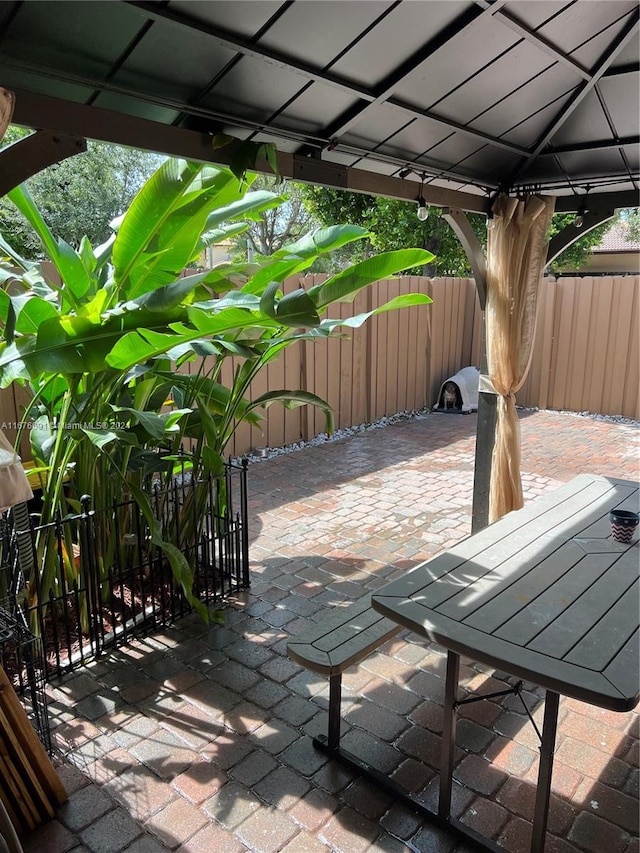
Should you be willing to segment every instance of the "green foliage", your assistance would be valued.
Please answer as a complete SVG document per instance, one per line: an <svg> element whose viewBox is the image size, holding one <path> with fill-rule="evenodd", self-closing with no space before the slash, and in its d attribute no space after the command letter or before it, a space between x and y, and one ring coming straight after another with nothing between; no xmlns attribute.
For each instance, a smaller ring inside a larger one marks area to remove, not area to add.
<svg viewBox="0 0 640 853"><path fill-rule="evenodd" d="M434 253L436 257L431 263L420 269L415 269L408 272L430 276L471 276L469 261L454 232L442 218L440 208L427 206L428 217L423 223L417 219L415 204L385 198L314 186L304 188L303 192L306 206L323 223L339 220L347 220L362 226L372 233L367 244L358 248L361 253L394 249L412 245L418 245ZM613 222L609 221L585 234L558 257L551 267L554 272L578 269L584 265L592 248L599 244ZM486 222L484 216L471 214L470 221L481 245L486 248ZM575 220L575 214L557 214L552 218L551 237ZM630 234L640 234L640 219L637 213L628 216Z"/></svg>
<svg viewBox="0 0 640 853"><path fill-rule="evenodd" d="M433 257L421 248L384 252L340 271L320 285L284 294L284 279L309 270L317 260L367 237L369 232L358 226L338 225L312 231L256 263L224 263L193 275L183 275L207 246L246 229L248 222L281 204L281 197L264 190L248 191L253 174L242 184L230 170L170 159L142 186L108 242L95 250L90 240L82 237L77 247L53 234L25 185L9 192L9 199L33 229L41 252L55 268L56 276L47 275L42 264L24 260L4 242L11 264L0 262L0 388L17 383L28 390L31 401L25 416L34 423L29 432L34 460L45 475L43 523L50 521L57 510L77 509L81 494L91 494L98 509L127 492L136 500L147 523L150 545L161 548L187 598L203 611L191 592L191 570L174 542L197 541L193 521L200 514L185 506L185 518L176 520L176 539L166 538L151 510L150 499L142 487L146 474L171 479L183 440L190 444L189 464L194 472L222 473L225 449L239 423L259 424L266 408L276 402L289 406L314 404L326 413L328 431L332 430L332 412L324 400L299 390L279 389L252 398L251 384L261 370L297 340L325 338L362 324L371 314L430 302L423 294L408 295L345 321L325 316L330 304L352 300L363 287L408 268L429 263ZM43 576L38 594L45 596L60 583L54 548L42 543ZM105 573L117 542L106 534L97 559ZM227 387L221 381L223 366L233 359L233 382ZM193 362L191 374L178 370L187 362Z"/></svg>
<svg viewBox="0 0 640 853"><path fill-rule="evenodd" d="M640 208L633 208L623 211L621 219L627 224L627 239L629 242L640 241Z"/></svg>
<svg viewBox="0 0 640 853"><path fill-rule="evenodd" d="M429 264L405 271L409 274L434 276L438 275L465 276L471 273L468 260L454 232L441 217L441 208L427 207L428 217L424 222L417 219L417 205L408 202L313 186L303 188L305 204L320 222L349 221L360 225L372 233L367 244L359 249L364 255L378 251L388 251L414 245L427 249L436 256ZM487 242L484 216L472 215L471 222L482 244Z"/></svg>
<svg viewBox="0 0 640 853"><path fill-rule="evenodd" d="M85 235L94 246L103 243L111 234L109 223L117 216L122 214L144 182L158 167L163 158L156 155L118 146L89 141L86 153L80 153L42 171L28 180L26 185L43 217L53 232L77 249ZM4 237L19 254L27 258L42 259L45 255L35 234L23 217L17 214L15 207L3 197L0 201L0 231ZM27 135L28 131L11 126L3 139L3 145L8 145Z"/></svg>
<svg viewBox="0 0 640 853"><path fill-rule="evenodd" d="M548 268L553 272L565 272L579 269L585 266L592 249L600 244L604 235L611 227L613 221L609 220L603 224L589 231L582 237L570 245ZM566 227L572 227L577 216L570 214L555 214L552 218L550 233L550 237L554 236Z"/></svg>
<svg viewBox="0 0 640 853"><path fill-rule="evenodd" d="M286 244L298 238L321 224L305 209L302 185L287 181L278 181L271 177L259 175L252 185L253 189L263 189L278 193L283 199L283 203L265 212L249 222L246 231L232 238L232 255L239 260L247 257L268 256L279 250Z"/></svg>

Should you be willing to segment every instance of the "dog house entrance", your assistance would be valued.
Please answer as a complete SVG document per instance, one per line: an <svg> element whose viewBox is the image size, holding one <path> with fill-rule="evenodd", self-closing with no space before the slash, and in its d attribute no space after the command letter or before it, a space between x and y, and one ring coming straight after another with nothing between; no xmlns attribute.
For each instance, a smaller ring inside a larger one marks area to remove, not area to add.
<svg viewBox="0 0 640 853"><path fill-rule="evenodd" d="M454 413L466 413L477 411L480 370L474 366L470 366L461 369L458 373L448 378L441 386L437 402L434 407L434 411Z"/></svg>

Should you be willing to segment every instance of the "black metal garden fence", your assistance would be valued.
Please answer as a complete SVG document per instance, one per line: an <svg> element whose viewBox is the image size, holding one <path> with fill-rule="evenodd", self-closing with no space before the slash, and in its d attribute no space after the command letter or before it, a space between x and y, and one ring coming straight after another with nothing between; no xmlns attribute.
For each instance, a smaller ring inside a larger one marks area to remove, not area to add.
<svg viewBox="0 0 640 853"><path fill-rule="evenodd" d="M108 509L93 510L88 496L83 499L81 513L56 518L49 524L40 524L37 516L9 511L0 522L0 598L43 643L46 663L46 678L72 670L111 647L122 645L132 638L151 634L192 610L178 584L164 550L151 542L149 523L132 497L125 496ZM154 484L149 491L155 522L161 526L163 540L171 543L184 555L191 569L194 594L207 606L249 586L247 507L247 463L240 464L228 463L223 477L175 477L167 489Z"/></svg>

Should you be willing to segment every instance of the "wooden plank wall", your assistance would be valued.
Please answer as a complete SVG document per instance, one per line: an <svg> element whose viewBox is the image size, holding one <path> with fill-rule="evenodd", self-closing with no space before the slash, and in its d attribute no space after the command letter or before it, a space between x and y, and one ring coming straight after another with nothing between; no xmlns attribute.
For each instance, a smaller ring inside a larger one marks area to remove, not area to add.
<svg viewBox="0 0 640 853"><path fill-rule="evenodd" d="M330 316L348 317L371 309L402 293L421 292L432 296L433 304L374 316L360 329L345 329L345 338L296 343L258 377L250 393L253 399L267 390L304 388L328 401L334 407L336 428L344 428L376 420L383 416L435 405L442 382L464 366L480 364L481 316L473 279L407 277L379 282L357 297L353 304L343 304L329 310ZM517 396L518 404L559 410L586 411L640 418L639 276L546 279L541 286L534 351L529 376ZM270 407L262 430L241 424L227 450L232 457L261 446L275 447L311 438L327 429L323 414L307 406L287 411L277 403ZM0 423L18 421L24 408L23 391L0 390ZM288 279L284 288L288 292L302 285L308 288L323 279L318 276ZM223 374L223 381L230 382L235 366L230 359ZM31 458L23 442L23 459Z"/></svg>

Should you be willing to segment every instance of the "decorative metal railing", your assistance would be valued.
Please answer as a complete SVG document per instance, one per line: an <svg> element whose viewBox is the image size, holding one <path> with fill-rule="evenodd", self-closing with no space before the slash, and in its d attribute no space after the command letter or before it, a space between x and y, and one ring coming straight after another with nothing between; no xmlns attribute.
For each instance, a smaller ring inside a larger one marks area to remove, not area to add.
<svg viewBox="0 0 640 853"><path fill-rule="evenodd" d="M107 509L92 509L90 497L83 497L81 513L57 517L50 524L41 524L38 516L16 508L0 518L0 599L43 643L47 679L79 667L108 648L124 644L133 637L148 635L192 610L176 578L163 549L152 543L148 522L135 501L127 495ZM228 463L223 477L175 477L168 489L153 484L148 492L155 522L160 524L163 539L178 548L189 564L193 580L193 593L207 606L249 586L247 507L247 463L238 464Z"/></svg>

